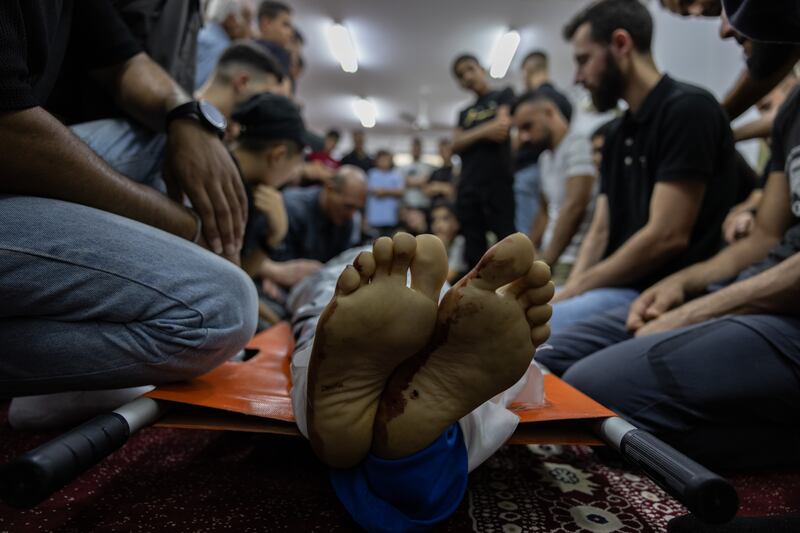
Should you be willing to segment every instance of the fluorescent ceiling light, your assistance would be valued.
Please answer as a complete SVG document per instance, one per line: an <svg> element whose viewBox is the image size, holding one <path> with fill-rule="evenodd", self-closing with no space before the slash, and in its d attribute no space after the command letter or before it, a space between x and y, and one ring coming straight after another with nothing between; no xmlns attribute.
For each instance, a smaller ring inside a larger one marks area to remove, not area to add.
<svg viewBox="0 0 800 533"><path fill-rule="evenodd" d="M376 124L376 120L377 112L375 104L364 98L358 98L353 104L353 110L363 127L368 128L373 128Z"/></svg>
<svg viewBox="0 0 800 533"><path fill-rule="evenodd" d="M518 32L513 30L504 34L497 42L492 52L490 60L490 74L493 78L498 79L505 77L519 45L520 41L520 36Z"/></svg>
<svg viewBox="0 0 800 533"><path fill-rule="evenodd" d="M357 52L349 31L341 24L337 24L326 27L326 36L329 48L333 56L340 64L342 69L348 73L355 73L358 69L358 65Z"/></svg>

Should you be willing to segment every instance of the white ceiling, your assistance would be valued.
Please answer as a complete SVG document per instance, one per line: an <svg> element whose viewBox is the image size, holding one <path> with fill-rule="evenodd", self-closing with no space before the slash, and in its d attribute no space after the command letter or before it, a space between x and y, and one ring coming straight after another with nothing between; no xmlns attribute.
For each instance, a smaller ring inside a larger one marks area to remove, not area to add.
<svg viewBox="0 0 800 533"><path fill-rule="evenodd" d="M520 32L521 43L508 75L496 83L521 88L519 68L522 57L533 48L544 48L550 53L552 75L557 84L579 99L580 91L572 87L573 66L570 46L561 39L561 27L589 0L413 0L397 1L375 0L289 0L295 12L295 21L307 40L304 52L307 68L299 83L299 93L309 125L321 131L333 126L345 131L360 127L352 109L352 102L358 95L370 98L377 105L378 124L368 135L373 138L387 139L409 134L413 130L400 113L417 114L421 105L426 106L431 124L450 130L455 121L457 110L470 101L471 96L460 90L450 73L451 62L459 53L472 52L485 62L496 39L510 27ZM656 19L655 55L658 63L675 76L707 87L718 95L722 95L741 69L741 54L733 44L718 41L715 21L686 21L665 13L651 0L651 7ZM323 29L335 20L342 22L350 31L359 54L359 71L354 74L344 73L327 48ZM440 129L428 135L442 135ZM426 152L435 149L430 142Z"/></svg>

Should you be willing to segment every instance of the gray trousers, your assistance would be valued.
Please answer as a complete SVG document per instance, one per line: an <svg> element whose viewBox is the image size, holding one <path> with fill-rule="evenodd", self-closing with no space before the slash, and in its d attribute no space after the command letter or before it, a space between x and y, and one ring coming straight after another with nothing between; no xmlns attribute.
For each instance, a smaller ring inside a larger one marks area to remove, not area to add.
<svg viewBox="0 0 800 533"><path fill-rule="evenodd" d="M626 306L577 324L552 337L537 353L536 358L566 381L639 427L657 434L703 464L725 467L769 466L800 463L800 320L786 316L764 315L729 316L673 331L633 339L625 330Z"/></svg>
<svg viewBox="0 0 800 533"><path fill-rule="evenodd" d="M167 382L200 375L236 354L254 334L257 317L257 300L252 281L238 268L195 245L157 229L109 213L76 204L41 198L0 195L0 396L8 397L76 390L120 388Z"/></svg>

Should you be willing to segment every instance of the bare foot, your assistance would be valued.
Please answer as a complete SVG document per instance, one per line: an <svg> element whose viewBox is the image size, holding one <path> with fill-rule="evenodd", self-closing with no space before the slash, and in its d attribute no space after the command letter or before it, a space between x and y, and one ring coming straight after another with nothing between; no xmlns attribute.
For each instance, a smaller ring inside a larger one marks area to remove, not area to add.
<svg viewBox="0 0 800 533"><path fill-rule="evenodd" d="M478 266L448 292L439 308L436 330L429 348L402 364L392 376L384 392L376 419L373 452L382 458L398 458L408 456L428 446L449 426L520 379L530 364L536 347L549 337L549 321L552 311L548 303L554 292L548 265L534 261L533 245L525 235L517 233L499 242L486 253Z"/></svg>
<svg viewBox="0 0 800 533"><path fill-rule="evenodd" d="M312 446L319 457L331 467L347 468L359 463L369 452L372 443L374 418L382 392L388 378L399 364L415 354L428 344L436 323L438 297L447 273L447 258L443 243L432 235L423 235L415 238L406 233L399 233L392 239L384 236L375 242L372 252L361 253L351 265L347 266L338 281L335 295L322 314L317 327L308 374L308 429ZM406 286L409 266L411 270L411 289Z"/></svg>

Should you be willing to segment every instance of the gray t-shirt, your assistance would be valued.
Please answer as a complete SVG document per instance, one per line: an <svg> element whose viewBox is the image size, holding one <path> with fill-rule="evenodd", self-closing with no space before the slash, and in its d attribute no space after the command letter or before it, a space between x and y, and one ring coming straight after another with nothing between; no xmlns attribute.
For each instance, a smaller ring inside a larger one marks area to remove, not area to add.
<svg viewBox="0 0 800 533"><path fill-rule="evenodd" d="M590 176L597 177L597 173L593 163L591 142L587 136L576 133L570 131L555 150L548 150L542 153L539 160L539 166L541 174L542 191L547 201L548 209L548 224L544 234L542 248L546 249L551 241L561 207L566 199L566 184L570 178L578 176ZM574 263L581 243L589 227L598 185L596 178L593 191L593 198L582 222L570 243L559 258L559 262Z"/></svg>

